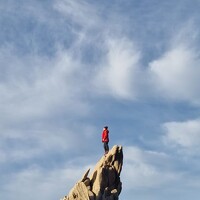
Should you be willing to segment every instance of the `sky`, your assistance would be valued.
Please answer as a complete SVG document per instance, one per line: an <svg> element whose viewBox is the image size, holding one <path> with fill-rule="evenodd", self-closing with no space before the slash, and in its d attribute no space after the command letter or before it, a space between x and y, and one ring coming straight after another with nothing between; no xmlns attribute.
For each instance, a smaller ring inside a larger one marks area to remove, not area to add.
<svg viewBox="0 0 200 200"><path fill-rule="evenodd" d="M200 196L200 53L200 0L194 0L96 0L0 0L0 139L0 199L9 200L17 199L22 200L33 200L37 199L58 200L67 194L89 167L91 171L104 152L101 137L103 126L108 125L110 132L110 149L114 145L123 145L124 161L121 177L123 186L120 200L192 200L198 200Z"/></svg>

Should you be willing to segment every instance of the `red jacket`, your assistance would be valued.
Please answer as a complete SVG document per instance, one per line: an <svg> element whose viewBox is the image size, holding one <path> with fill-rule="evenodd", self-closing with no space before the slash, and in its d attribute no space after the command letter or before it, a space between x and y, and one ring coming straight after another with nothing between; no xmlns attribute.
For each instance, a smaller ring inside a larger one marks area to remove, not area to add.
<svg viewBox="0 0 200 200"><path fill-rule="evenodd" d="M109 130L105 129L104 131L103 129L102 136L102 142L109 142Z"/></svg>

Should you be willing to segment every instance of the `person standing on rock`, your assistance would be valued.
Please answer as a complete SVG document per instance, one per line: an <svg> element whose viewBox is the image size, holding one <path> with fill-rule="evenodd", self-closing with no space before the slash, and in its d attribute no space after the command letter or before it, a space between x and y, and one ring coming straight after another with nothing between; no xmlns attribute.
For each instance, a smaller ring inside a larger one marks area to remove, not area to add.
<svg viewBox="0 0 200 200"><path fill-rule="evenodd" d="M109 150L109 145L108 147L109 139L109 133L108 126L106 126L103 128L102 137L102 141L104 144L105 155L106 154L107 154Z"/></svg>

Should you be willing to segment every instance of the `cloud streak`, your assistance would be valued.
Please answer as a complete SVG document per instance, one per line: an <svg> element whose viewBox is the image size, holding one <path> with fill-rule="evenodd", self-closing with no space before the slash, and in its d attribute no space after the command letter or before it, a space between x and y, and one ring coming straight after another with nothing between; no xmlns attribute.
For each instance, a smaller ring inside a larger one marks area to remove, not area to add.
<svg viewBox="0 0 200 200"><path fill-rule="evenodd" d="M197 91L199 90L198 83L198 77L200 73L199 66L198 68L200 62L195 52L188 48L183 46L179 46L166 52L161 58L150 63L150 71L154 80L154 86L157 90L161 97L162 96L168 98L175 101L188 101L195 104L199 104L199 94Z"/></svg>
<svg viewBox="0 0 200 200"><path fill-rule="evenodd" d="M116 98L129 99L134 99L137 94L137 78L136 78L139 73L139 66L140 53L134 49L133 45L130 40L125 39L118 39L114 40L110 39L107 40L108 52L104 62L101 64L104 66L99 67L99 70L95 79L95 84L97 86L99 93L112 96ZM136 91L133 90L136 89Z"/></svg>
<svg viewBox="0 0 200 200"><path fill-rule="evenodd" d="M0 83L1 90L0 92L2 97L0 101L1 110L5 114L1 115L2 122L5 118L9 119L18 120L23 119L41 117L48 117L54 113L61 110L68 112L79 113L79 115L83 115L88 112L88 108L87 104L80 100L81 95L84 90L83 87L78 86L82 78L78 72L82 64L80 64L71 59L67 52L60 52L52 59L44 59L39 57L35 57L24 59L24 61L14 56L8 58L13 61L6 68L2 65L2 70L4 70L4 81ZM25 68L29 65L33 66L28 70ZM5 59L1 62L8 62ZM77 105L74 108L73 105Z"/></svg>
<svg viewBox="0 0 200 200"><path fill-rule="evenodd" d="M124 168L126 169L123 173L123 177L125 181L125 186L126 190L138 188L155 188L164 187L171 184L173 182L175 182L179 180L181 176L181 174L177 172L176 174L172 169L173 167L169 165L172 159L166 154L165 153L149 151L143 150L137 147L131 146L124 148L125 159Z"/></svg>
<svg viewBox="0 0 200 200"><path fill-rule="evenodd" d="M64 168L58 168L50 171L44 170L37 166L32 166L23 171L11 175L5 182L3 187L3 191L1 191L1 195L6 196L4 197L8 199L12 199L17 196L22 198L37 199L39 198L50 199L53 197L59 199L66 195L66 191L71 189L78 179L81 179L82 174L88 169L88 166L83 167L68 166L68 162ZM73 173L73 177L71 176ZM67 182L66 184L66 180L68 180Z"/></svg>
<svg viewBox="0 0 200 200"><path fill-rule="evenodd" d="M192 153L198 154L199 150L200 138L200 120L198 119L193 119L195 120L191 120L180 122L168 122L164 124L163 125L165 132L164 141L168 144L173 146L174 145L178 148L182 148L184 151L185 149L184 153L188 152L189 154Z"/></svg>

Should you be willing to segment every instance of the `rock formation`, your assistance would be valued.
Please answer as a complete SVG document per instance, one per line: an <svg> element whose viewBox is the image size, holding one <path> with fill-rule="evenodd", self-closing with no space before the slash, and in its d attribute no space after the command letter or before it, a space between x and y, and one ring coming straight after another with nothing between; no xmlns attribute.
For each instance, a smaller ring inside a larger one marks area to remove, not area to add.
<svg viewBox="0 0 200 200"><path fill-rule="evenodd" d="M123 159L123 155L122 146L119 146L115 145L108 153L99 160L96 165L94 170L90 176L89 177L89 173L90 169L84 174L80 181L78 181L69 193L69 194L62 199L60 200L118 200L119 194L121 193L122 185L121 181L120 180L120 174L122 169Z"/></svg>

